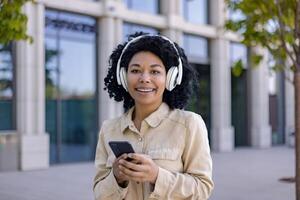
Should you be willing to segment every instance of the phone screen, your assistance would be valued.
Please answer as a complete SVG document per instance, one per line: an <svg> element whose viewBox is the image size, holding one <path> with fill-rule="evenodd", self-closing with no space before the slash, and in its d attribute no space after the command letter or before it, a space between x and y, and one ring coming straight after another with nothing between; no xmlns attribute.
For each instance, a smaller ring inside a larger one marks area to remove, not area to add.
<svg viewBox="0 0 300 200"><path fill-rule="evenodd" d="M134 153L134 150L132 146L129 142L125 141L111 141L110 140L109 145L112 150L114 154L117 158L123 154L125 153L129 154L127 153ZM125 159L129 161L133 159L130 158Z"/></svg>

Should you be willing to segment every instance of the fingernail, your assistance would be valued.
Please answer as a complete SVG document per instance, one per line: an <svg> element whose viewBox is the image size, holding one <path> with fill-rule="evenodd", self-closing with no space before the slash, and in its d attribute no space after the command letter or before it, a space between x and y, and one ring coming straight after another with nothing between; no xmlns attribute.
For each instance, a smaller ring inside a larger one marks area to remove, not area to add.
<svg viewBox="0 0 300 200"><path fill-rule="evenodd" d="M133 158L133 154L131 153L129 153L128 156L129 158Z"/></svg>

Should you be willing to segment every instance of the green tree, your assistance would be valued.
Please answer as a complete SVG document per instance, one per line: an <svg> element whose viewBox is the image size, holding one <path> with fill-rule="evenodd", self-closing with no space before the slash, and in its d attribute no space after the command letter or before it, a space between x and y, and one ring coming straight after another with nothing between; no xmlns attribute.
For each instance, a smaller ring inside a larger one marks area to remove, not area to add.
<svg viewBox="0 0 300 200"><path fill-rule="evenodd" d="M225 0L228 8L234 12L239 12L243 15L241 19L229 19L226 23L225 27L229 30L239 33L242 37L242 43L250 47L259 46L267 49L273 57L276 63L273 67L276 70L292 70L294 77L293 83L295 91L295 123L296 129L295 138L296 178L295 176L296 188L296 196L297 200L300 200L300 0ZM252 55L252 64L256 65L262 60L262 55Z"/></svg>
<svg viewBox="0 0 300 200"><path fill-rule="evenodd" d="M27 17L22 11L22 6L28 2L32 2L32 0L0 0L0 51L8 51L7 47L9 47L12 41L21 40L27 40L32 42L32 38L27 34ZM12 87L12 81L9 79L0 79L0 91L7 89ZM9 68L1 68L0 72L2 71L9 70Z"/></svg>
<svg viewBox="0 0 300 200"><path fill-rule="evenodd" d="M22 11L22 7L25 3L30 2L32 2L32 0L0 0L0 44L7 44L12 41L17 40L28 40L32 43L32 38L28 35L27 34L27 17Z"/></svg>

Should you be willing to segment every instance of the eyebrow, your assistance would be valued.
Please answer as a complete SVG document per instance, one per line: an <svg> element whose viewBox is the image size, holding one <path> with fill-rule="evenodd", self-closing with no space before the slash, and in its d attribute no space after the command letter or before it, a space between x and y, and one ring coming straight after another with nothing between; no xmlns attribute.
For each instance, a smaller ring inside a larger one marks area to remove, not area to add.
<svg viewBox="0 0 300 200"><path fill-rule="evenodd" d="M159 64L153 64L149 66L152 68L157 67L161 67L161 68L163 67ZM138 64L134 63L129 66L130 67L142 67Z"/></svg>

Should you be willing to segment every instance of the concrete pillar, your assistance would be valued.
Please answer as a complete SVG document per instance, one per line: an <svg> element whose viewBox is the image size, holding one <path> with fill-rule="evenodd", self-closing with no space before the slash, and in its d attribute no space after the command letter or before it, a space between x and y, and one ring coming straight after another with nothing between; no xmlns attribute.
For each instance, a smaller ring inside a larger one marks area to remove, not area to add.
<svg viewBox="0 0 300 200"><path fill-rule="evenodd" d="M114 48L117 46L117 45L122 43L123 41L123 23L121 19L116 18L115 21L115 41L113 49ZM116 116L122 115L124 113L123 102L115 102L115 108Z"/></svg>
<svg viewBox="0 0 300 200"><path fill-rule="evenodd" d="M234 148L234 130L231 124L231 71L229 63L229 42L222 38L223 31L220 31L217 38L211 40L211 98L211 127L212 149L216 151L232 151ZM226 17L224 0L216 0L210 2L210 15L211 23L216 26L222 28Z"/></svg>
<svg viewBox="0 0 300 200"><path fill-rule="evenodd" d="M228 59L229 42L222 39L213 39L211 42L211 99L212 99L211 106L211 122L211 130L212 146L213 150L220 151L232 151L234 148L234 130L231 124L231 73L229 64Z"/></svg>
<svg viewBox="0 0 300 200"><path fill-rule="evenodd" d="M249 69L250 85L249 89L250 105L250 128L251 146L261 148L270 147L272 142L271 133L271 128L269 124L269 108L268 85L268 74L267 55L267 51L261 48L257 47L253 50L256 54L264 55L264 58L261 63L257 67L253 68L253 67Z"/></svg>
<svg viewBox="0 0 300 200"><path fill-rule="evenodd" d="M162 29L162 34L166 36L175 42L182 46L183 44L183 34L181 30L178 30L178 28L176 28L176 24L181 18L180 8L181 4L180 5L181 1L179 0L166 0L164 1L160 1L161 5L161 11L164 16L166 16L167 20L167 28L163 30Z"/></svg>
<svg viewBox="0 0 300 200"><path fill-rule="evenodd" d="M165 1L160 1L161 14L162 13L164 15L180 15L180 5L181 1L179 0L163 0Z"/></svg>
<svg viewBox="0 0 300 200"><path fill-rule="evenodd" d="M286 77L285 82L285 92L284 96L285 100L285 138L286 144L292 147L295 145L295 136L292 134L295 134L295 94L293 82L293 73L290 71L286 71L285 74Z"/></svg>
<svg viewBox="0 0 300 200"><path fill-rule="evenodd" d="M113 102L113 100L109 98L108 92L103 89L105 87L104 82L104 78L106 77L108 70L108 65L109 67L108 60L110 55L113 49L114 39L114 22L113 18L109 17L104 17L100 19L99 24L99 32L101 32L101 34L99 34L99 47L98 45L99 53L99 57L98 55L99 61L98 71L99 93L99 115L100 125L104 120L112 118L115 116L115 110Z"/></svg>
<svg viewBox="0 0 300 200"><path fill-rule="evenodd" d="M44 6L40 4L33 4L29 3L23 8L28 18L28 34L32 36L34 40L33 44L23 41L17 43L16 52L17 50L16 71L16 80L17 88L16 93L17 131L20 137L20 170L28 170L46 168L49 166L49 136L45 131L45 93L44 50Z"/></svg>
<svg viewBox="0 0 300 200"><path fill-rule="evenodd" d="M99 34L98 43L98 50L99 48L98 55L99 60L98 69L98 78L99 110L99 114L100 126L104 120L113 118L118 116L123 113L122 103L118 103L111 99L110 99L107 91L103 89L105 87L104 83L104 79L107 74L109 65L108 61L111 54L116 45L122 41L122 21L111 16L109 11L115 4L111 4L109 0L104 2L104 9L107 9L106 15L99 20L98 24L99 30L98 29Z"/></svg>

